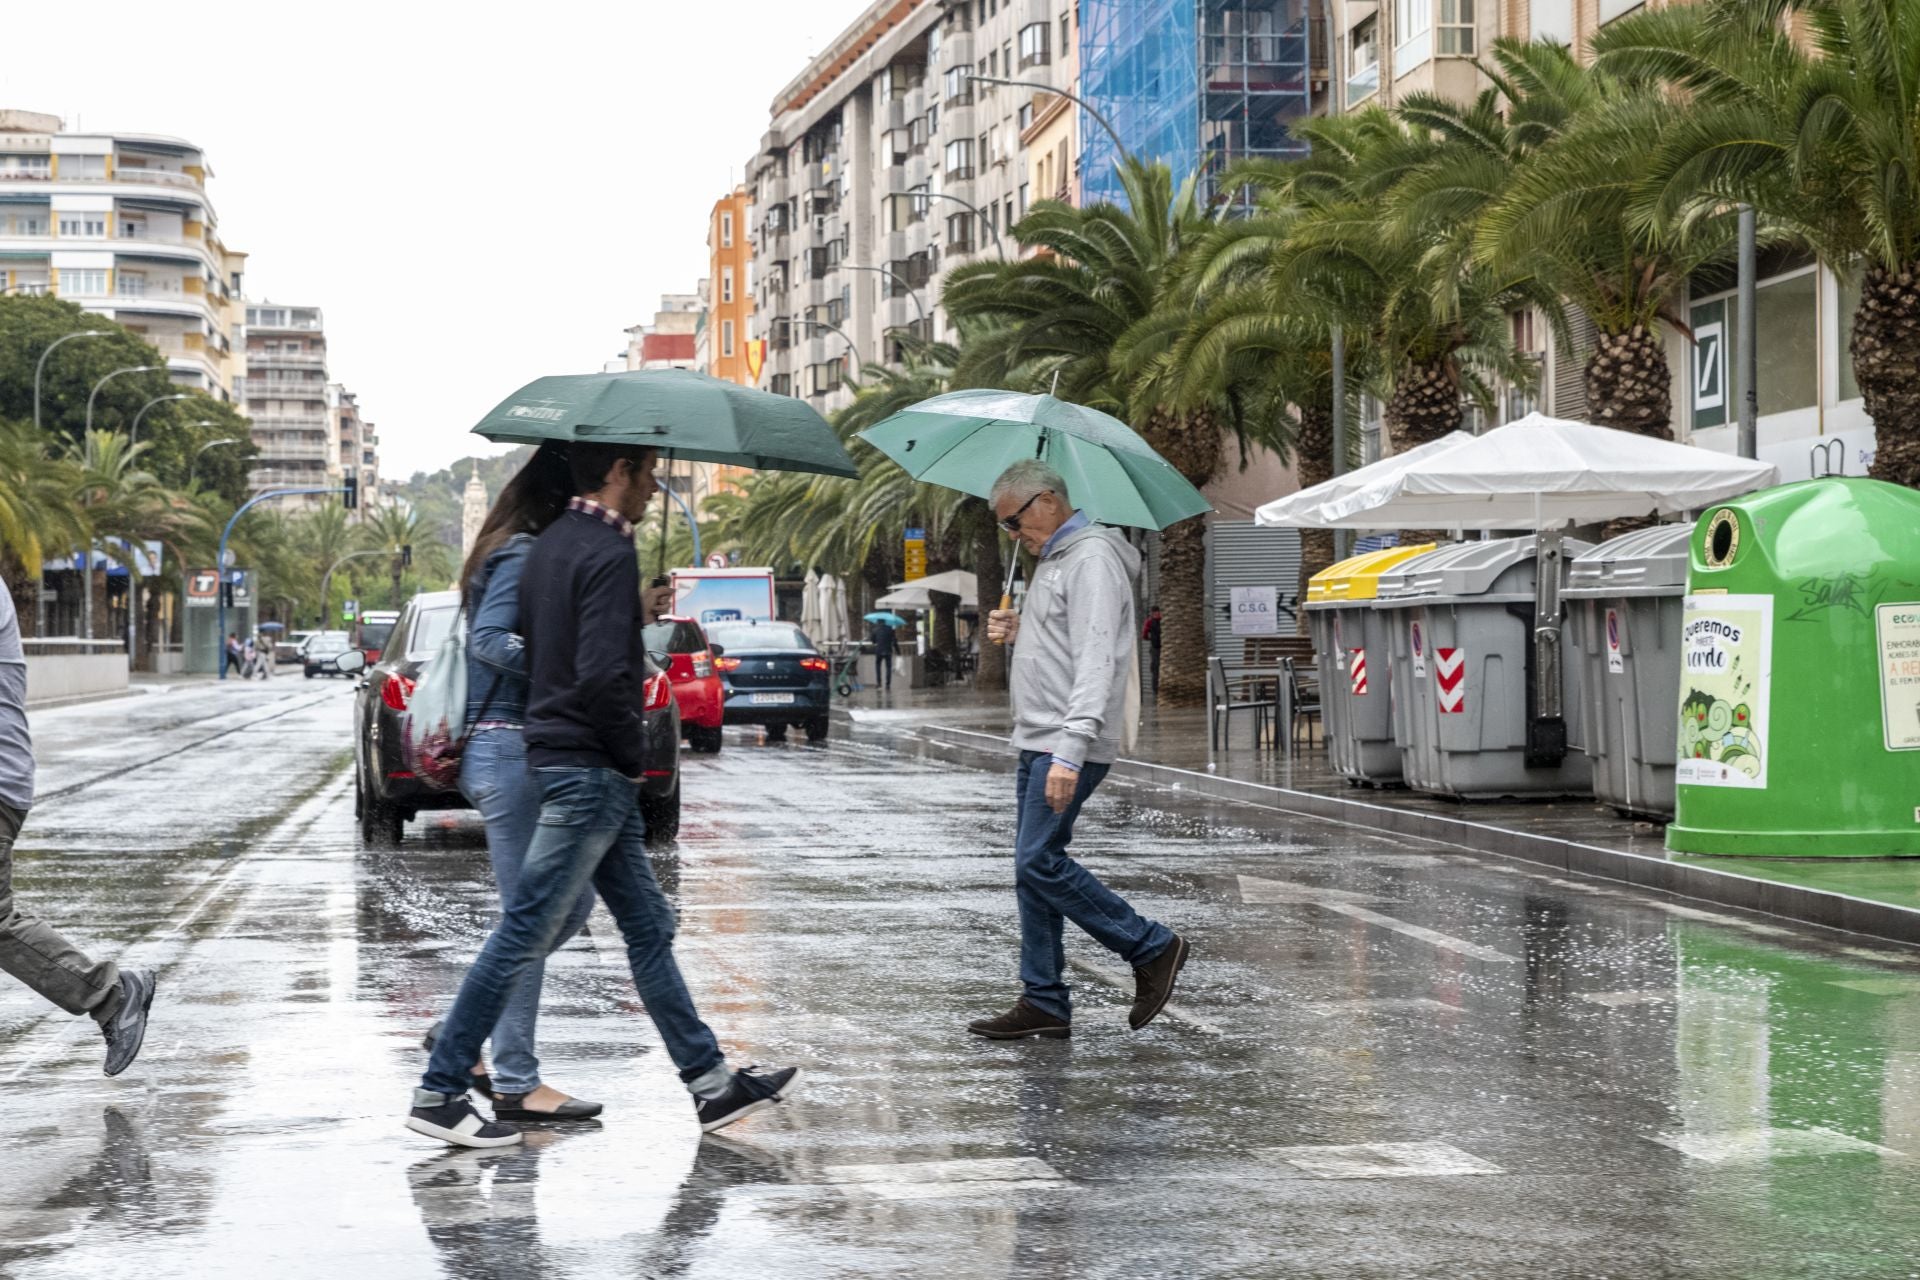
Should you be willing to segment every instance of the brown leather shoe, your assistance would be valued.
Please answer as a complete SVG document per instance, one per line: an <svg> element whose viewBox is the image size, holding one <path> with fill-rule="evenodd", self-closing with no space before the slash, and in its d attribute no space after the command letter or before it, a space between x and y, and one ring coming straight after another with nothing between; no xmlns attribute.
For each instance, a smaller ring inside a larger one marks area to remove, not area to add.
<svg viewBox="0 0 1920 1280"><path fill-rule="evenodd" d="M1063 1039L1070 1037L1070 1024L1033 1006L1022 997L1008 1013L995 1018L976 1020L967 1026L971 1033L992 1039L1050 1038Z"/></svg>
<svg viewBox="0 0 1920 1280"><path fill-rule="evenodd" d="M1171 998L1178 976L1188 957L1189 944L1177 933L1159 955L1144 965L1135 967L1136 997L1129 1015L1130 1028L1140 1030L1157 1017Z"/></svg>

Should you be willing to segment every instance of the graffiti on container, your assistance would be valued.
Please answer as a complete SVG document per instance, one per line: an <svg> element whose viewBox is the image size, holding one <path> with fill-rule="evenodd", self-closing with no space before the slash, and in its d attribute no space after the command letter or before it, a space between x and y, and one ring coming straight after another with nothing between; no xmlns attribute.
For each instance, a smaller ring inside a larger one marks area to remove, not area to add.
<svg viewBox="0 0 1920 1280"><path fill-rule="evenodd" d="M1862 574L1842 572L1824 577L1807 578L1795 586L1800 598L1799 607L1787 617L1787 621L1806 621L1824 617L1830 611L1836 609L1866 617L1886 591L1888 584L1878 580L1877 573Z"/></svg>

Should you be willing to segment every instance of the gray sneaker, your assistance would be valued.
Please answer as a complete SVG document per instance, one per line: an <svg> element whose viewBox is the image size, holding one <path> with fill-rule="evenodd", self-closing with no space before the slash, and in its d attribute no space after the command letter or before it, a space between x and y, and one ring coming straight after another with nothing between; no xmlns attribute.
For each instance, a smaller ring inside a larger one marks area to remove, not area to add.
<svg viewBox="0 0 1920 1280"><path fill-rule="evenodd" d="M157 976L151 969L120 974L121 1004L115 1015L100 1026L107 1048L104 1072L107 1077L117 1076L133 1063L143 1044L149 1010L157 985Z"/></svg>

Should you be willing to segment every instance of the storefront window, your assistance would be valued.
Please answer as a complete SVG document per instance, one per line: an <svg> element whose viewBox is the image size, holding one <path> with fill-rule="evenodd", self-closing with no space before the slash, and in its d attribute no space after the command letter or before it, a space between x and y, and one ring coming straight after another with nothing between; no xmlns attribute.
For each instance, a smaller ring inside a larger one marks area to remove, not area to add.
<svg viewBox="0 0 1920 1280"><path fill-rule="evenodd" d="M1844 401L1859 398L1862 394L1854 374L1851 349L1855 313L1862 297L1859 267L1850 279L1843 277L1839 280L1838 291L1839 372L1838 383L1838 399Z"/></svg>

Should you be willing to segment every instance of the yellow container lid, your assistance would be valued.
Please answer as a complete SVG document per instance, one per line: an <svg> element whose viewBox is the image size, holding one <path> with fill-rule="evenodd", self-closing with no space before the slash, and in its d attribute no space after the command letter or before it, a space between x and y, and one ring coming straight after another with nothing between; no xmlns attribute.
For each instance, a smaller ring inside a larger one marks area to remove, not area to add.
<svg viewBox="0 0 1920 1280"><path fill-rule="evenodd" d="M1377 597L1379 577L1407 561L1436 549L1438 544L1428 543L1410 546L1394 546L1362 554L1336 563L1314 575L1308 582L1307 605L1330 605L1349 601L1370 600Z"/></svg>

